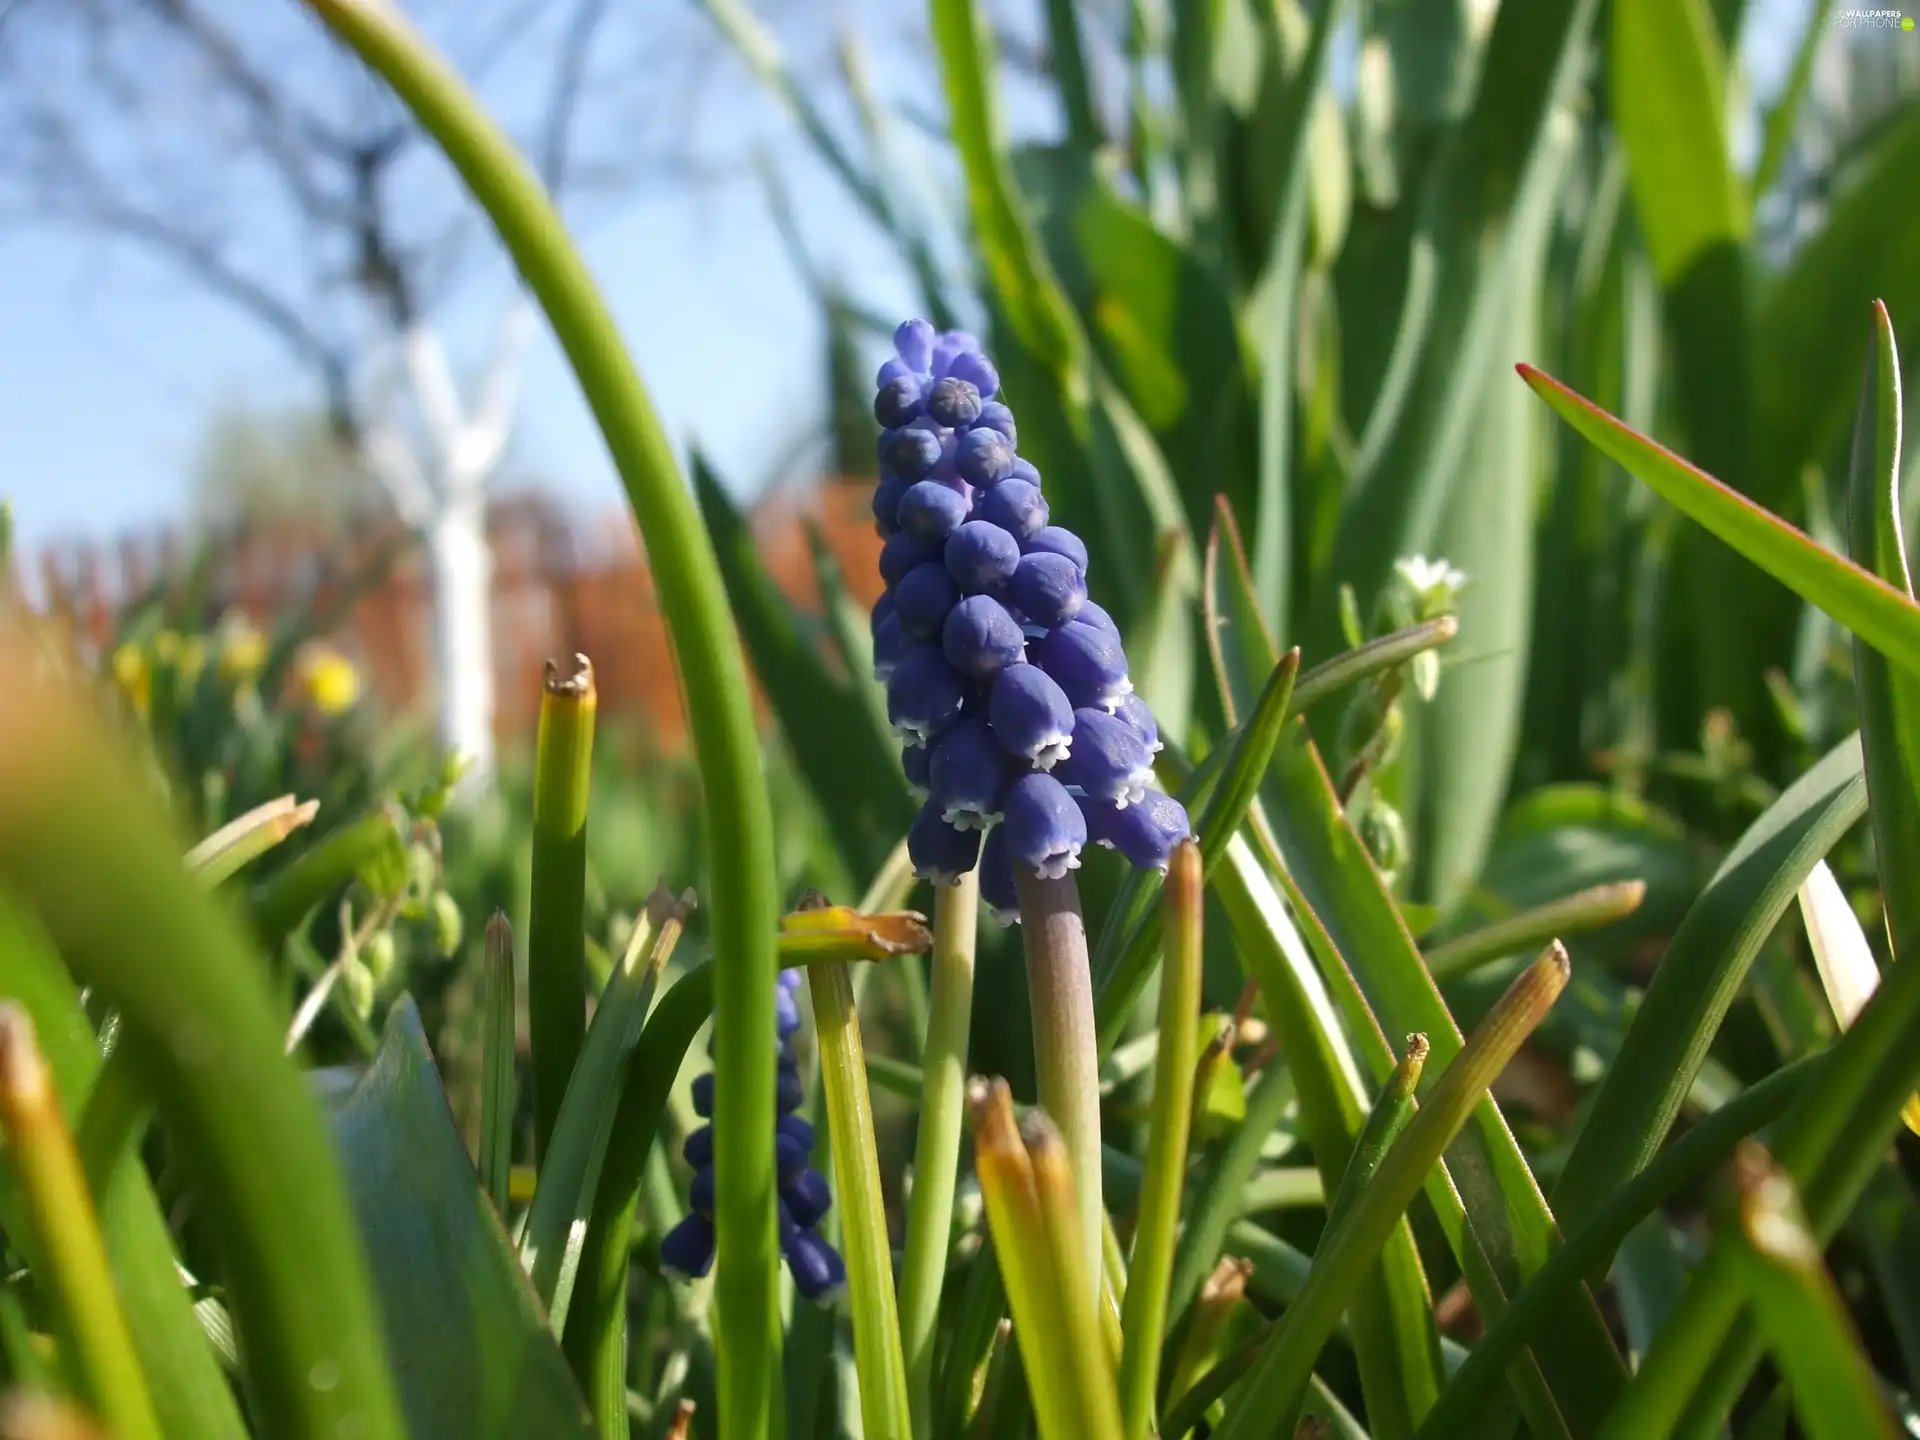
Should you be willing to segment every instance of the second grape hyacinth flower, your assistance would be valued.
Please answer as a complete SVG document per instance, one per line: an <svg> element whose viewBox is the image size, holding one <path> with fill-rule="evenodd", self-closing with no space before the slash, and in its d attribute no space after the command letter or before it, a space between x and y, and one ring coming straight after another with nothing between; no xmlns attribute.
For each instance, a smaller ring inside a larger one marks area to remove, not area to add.
<svg viewBox="0 0 1920 1440"><path fill-rule="evenodd" d="M804 975L800 969L779 972L776 1011L780 1048L777 1081L775 1144L777 1163L780 1245L797 1290L810 1301L828 1302L846 1282L843 1259L815 1229L831 1207L831 1197L825 1177L809 1163L815 1138L811 1124L797 1112L803 1097L798 1061L790 1041L801 1025L796 994ZM660 1252L663 1265L692 1279L706 1274L714 1257L713 1198L713 1076L710 1072L693 1081L695 1112L710 1121L688 1135L682 1154L695 1171L689 1197L690 1213L661 1239Z"/></svg>
<svg viewBox="0 0 1920 1440"><path fill-rule="evenodd" d="M1077 868L1086 843L1108 845L1137 867L1165 869L1173 846L1191 831L1181 804L1153 788L1152 755L1162 747L1153 715L1133 690L1119 631L1087 592L1088 549L1077 535L1051 522L1038 470L1018 454L1014 415L999 399L999 374L973 336L912 319L895 332L896 355L879 369L875 404L881 477L873 498L886 590L872 613L875 676L887 685L888 709L909 781L925 802L909 833L910 855L919 876L947 884L979 866L981 893L1001 924L1019 919L1014 867L1054 880Z"/></svg>

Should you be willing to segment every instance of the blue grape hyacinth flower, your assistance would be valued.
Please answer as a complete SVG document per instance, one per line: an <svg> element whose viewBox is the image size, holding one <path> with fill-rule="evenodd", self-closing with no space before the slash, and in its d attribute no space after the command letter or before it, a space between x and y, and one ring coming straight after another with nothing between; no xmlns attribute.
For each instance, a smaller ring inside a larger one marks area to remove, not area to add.
<svg viewBox="0 0 1920 1440"><path fill-rule="evenodd" d="M983 899L1002 924L1018 920L1017 872L1058 880L1077 868L1086 844L1106 845L1137 867L1165 870L1173 846L1191 831L1181 804L1153 787L1152 755L1162 748L1155 719L1132 685L1122 638L1109 615L1087 596L1088 548L1070 529L1052 523L1038 468L1018 453L1018 432L995 368L975 337L915 319L895 331L895 354L879 368L874 404L881 475L872 500L886 591L873 612L874 674L887 688L888 711L910 786L924 803L907 836L917 875L949 885L978 866Z"/></svg>
<svg viewBox="0 0 1920 1440"><path fill-rule="evenodd" d="M780 973L775 999L780 1051L777 1075L775 1142L781 1248L798 1292L811 1302L828 1302L846 1283L842 1257L816 1231L832 1203L827 1181L811 1164L814 1136L812 1125L797 1112L804 1096L791 1040L801 1025L797 997L802 971L788 968ZM689 1194L690 1213L660 1240L662 1265L690 1279L706 1275L714 1259L713 1086L711 1072L697 1078L693 1088L696 1113L710 1121L687 1136L682 1155L695 1171Z"/></svg>

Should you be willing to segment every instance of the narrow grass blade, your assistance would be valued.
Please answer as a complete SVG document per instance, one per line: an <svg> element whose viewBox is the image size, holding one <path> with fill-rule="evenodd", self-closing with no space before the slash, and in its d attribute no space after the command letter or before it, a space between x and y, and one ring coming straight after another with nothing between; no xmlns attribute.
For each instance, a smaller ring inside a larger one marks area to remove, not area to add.
<svg viewBox="0 0 1920 1440"><path fill-rule="evenodd" d="M1673 505L1908 673L1920 673L1920 605L1876 576L1840 556L1663 447L1637 433L1532 366L1521 365L1518 372L1574 430Z"/></svg>
<svg viewBox="0 0 1920 1440"><path fill-rule="evenodd" d="M35 1267L59 1330L62 1357L88 1401L123 1440L160 1440L161 1433L128 1324L115 1291L108 1257L74 1143L27 1013L14 1003L0 1004L0 1129L5 1133L8 1161L30 1221L39 1265Z"/></svg>
<svg viewBox="0 0 1920 1440"><path fill-rule="evenodd" d="M1195 825L1206 873L1211 876L1232 837L1240 829L1256 796L1278 740L1294 711L1292 693L1300 659L1297 648L1278 658L1267 670L1264 684L1231 747ZM1098 1027L1100 1054L1109 1054L1149 978L1155 956L1153 929L1143 914L1127 939L1108 950L1106 935L1093 963L1099 998ZM1136 898L1148 894L1149 879L1137 878L1121 893L1122 902L1140 908Z"/></svg>
<svg viewBox="0 0 1920 1440"><path fill-rule="evenodd" d="M1335 1194L1357 1155L1368 1114L1359 1066L1343 1041L1340 1018L1306 948L1247 843L1237 836L1214 883L1248 971L1258 981L1264 1005L1298 1095L1301 1126L1321 1172L1324 1191ZM1372 1424L1383 1436L1408 1435L1439 1394L1442 1378L1439 1334L1433 1320L1431 1296L1411 1229L1402 1222L1377 1247L1378 1270L1364 1276L1350 1303L1352 1337ZM1184 1239L1175 1296L1179 1304L1226 1236L1234 1216L1233 1198L1251 1173L1282 1092L1270 1074L1249 1103L1248 1120L1203 1188ZM1441 1194L1452 1195L1444 1174L1434 1178Z"/></svg>
<svg viewBox="0 0 1920 1440"><path fill-rule="evenodd" d="M152 1114L150 1084L138 1054L139 1044L122 1034L102 1061L75 1128L75 1139L89 1193L97 1197L108 1195L120 1164L135 1154Z"/></svg>
<svg viewBox="0 0 1920 1440"><path fill-rule="evenodd" d="M1113 1357L1102 1335L1097 1312L1098 1286L1081 1261L1079 1179L1061 1135L1043 1110L1033 1110L1021 1119L1019 1133L1028 1153L1047 1256L1051 1262L1063 1325L1062 1339L1071 1371L1074 1406L1080 1418L1079 1433L1093 1440L1120 1440L1122 1433L1119 1403L1114 1384Z"/></svg>
<svg viewBox="0 0 1920 1440"><path fill-rule="evenodd" d="M1417 655L1440 648L1458 636L1459 622L1456 616L1446 615L1380 637L1329 658L1302 673L1294 691L1293 704L1295 714L1305 714L1338 692L1411 661Z"/></svg>
<svg viewBox="0 0 1920 1440"><path fill-rule="evenodd" d="M1858 736L1849 737L1800 778L1743 834L1677 930L1599 1089L1554 1190L1555 1211L1563 1228L1579 1228L1600 1202L1620 1188L1658 1152L1678 1114L1700 1066L1759 949L1813 867L1860 818L1866 800Z"/></svg>
<svg viewBox="0 0 1920 1440"><path fill-rule="evenodd" d="M586 1393L603 1440L623 1440L627 1433L627 1303L632 1226L645 1166L673 1085L689 1047L712 1013L713 970L706 963L687 972L667 991L649 1017L627 1064L580 1251L574 1292L562 1345Z"/></svg>
<svg viewBox="0 0 1920 1440"><path fill-rule="evenodd" d="M975 1077L969 1084L968 1101L978 1175L997 1262L1014 1322L1015 1335L1042 1440L1076 1440L1085 1434L1076 1381L1066 1339L1065 1302L1050 1249L1029 1153L1018 1132L1006 1082Z"/></svg>
<svg viewBox="0 0 1920 1440"><path fill-rule="evenodd" d="M1796 1061L1746 1090L1692 1128L1597 1208L1585 1225L1568 1233L1567 1239L1467 1355L1422 1426L1419 1440L1445 1440L1458 1434L1493 1402L1505 1367L1520 1352L1560 1295L1576 1291L1584 1276L1615 1251L1636 1225L1676 1194L1707 1177L1728 1159L1741 1139L1775 1122L1794 1102L1814 1077L1819 1061L1817 1057Z"/></svg>
<svg viewBox="0 0 1920 1440"><path fill-rule="evenodd" d="M546 1315L492 1207L475 1184L472 1163L455 1125L417 1010L409 997L391 1010L379 1050L368 1068L328 1095L334 1141L343 1159L355 1212L370 1253L411 1440L517 1440L535 1435L563 1440L586 1440L593 1434L587 1407L548 1326Z"/></svg>
<svg viewBox="0 0 1920 1440"><path fill-rule="evenodd" d="M319 801L297 802L293 795L285 795L254 808L203 839L186 853L185 862L206 885L221 883L286 839L293 832L311 822L319 808Z"/></svg>
<svg viewBox="0 0 1920 1440"><path fill-rule="evenodd" d="M1461 1046L1460 1032L1412 941L1402 913L1345 814L1303 721L1288 725L1274 748L1263 799L1253 813L1252 837L1300 923L1346 1031L1376 1082L1384 1081L1395 1063L1384 1029L1427 1035L1435 1068L1449 1063ZM1429 1198L1474 1294L1479 1313L1491 1322L1526 1279L1544 1264L1558 1238L1553 1217L1498 1106L1489 1097L1479 1105L1472 1125L1448 1156L1448 1173L1429 1187ZM1564 1301L1552 1325L1542 1327L1512 1377L1529 1422L1552 1434L1575 1416L1576 1433L1598 1422L1626 1372L1592 1296L1580 1291ZM1221 569L1226 583L1249 586L1243 562Z"/></svg>
<svg viewBox="0 0 1920 1440"><path fill-rule="evenodd" d="M937 1389L938 1435L946 1440L969 1428L975 1402L974 1385L980 1366L986 1362L1000 1324L1008 1309L1006 1290L991 1234L985 1234L968 1267L967 1281L950 1324L949 1339ZM1015 1388L1024 1391L1024 1381L1018 1381ZM918 1093L917 1088L908 1091L909 1097Z"/></svg>
<svg viewBox="0 0 1920 1440"><path fill-rule="evenodd" d="M497 1215L504 1225L511 1209L509 1196L516 1103L517 1016L514 945L511 926L504 912L495 912L486 928L484 944L484 987L482 1041L483 1080L478 1169L481 1187L492 1201Z"/></svg>
<svg viewBox="0 0 1920 1440"><path fill-rule="evenodd" d="M1792 1391L1795 1409L1810 1440L1890 1440L1899 1432L1880 1394L1879 1383L1839 1291L1825 1268L1821 1246L1809 1230L1794 1187L1757 1142L1747 1141L1735 1158L1735 1176L1739 1191L1738 1218L1743 1268L1759 1325Z"/></svg>
<svg viewBox="0 0 1920 1440"><path fill-rule="evenodd" d="M1635 880L1594 886L1509 916L1438 944L1425 951L1425 960L1436 981L1443 983L1464 977L1484 964L1558 938L1563 939L1604 927L1635 913L1645 896L1646 883Z"/></svg>
<svg viewBox="0 0 1920 1440"><path fill-rule="evenodd" d="M1051 55L1051 67L1066 119L1068 144L1089 154L1101 144L1102 134L1095 114L1092 88L1074 0L1046 0L1046 13Z"/></svg>
<svg viewBox="0 0 1920 1440"><path fill-rule="evenodd" d="M679 940L695 898L689 890L676 900L662 888L649 899L645 916L637 921L625 954L600 999L557 1115L546 1163L541 1165L521 1244L521 1259L549 1315L555 1337L563 1335L598 1180L618 1108L621 1078L640 1035L660 975Z"/></svg>
<svg viewBox="0 0 1920 1440"><path fill-rule="evenodd" d="M1911 1041L1920 1019L1920 966L1894 965L1851 1026L1818 1060L1817 1074L1771 1136L1772 1155L1799 1187L1813 1233L1824 1242L1835 1233L1883 1162L1889 1137L1899 1127L1901 1110L1920 1080L1920 1052ZM1624 1440L1646 1434L1705 1435L1718 1425L1761 1354L1758 1332L1743 1312L1744 1293L1738 1264L1724 1240L1713 1248L1606 1423L1603 1440Z"/></svg>
<svg viewBox="0 0 1920 1440"><path fill-rule="evenodd" d="M967 1053L972 1014L979 904L977 876L971 873L955 884L935 889L931 994L922 1060L923 1073L900 1296L902 1339L910 1389L913 1436L930 1437L933 1424L933 1377L941 1294L948 1266L954 1195L964 1117Z"/></svg>
<svg viewBox="0 0 1920 1440"><path fill-rule="evenodd" d="M545 1168L558 1116L585 1038L587 1000L584 928L587 824L597 697L592 666L585 655L575 655L566 671L550 660L545 667L536 741L532 810L533 829L527 970L535 1165Z"/></svg>
<svg viewBox="0 0 1920 1440"><path fill-rule="evenodd" d="M619 471L644 542L688 715L688 730L702 782L715 988L718 1387L727 1402L717 1421L722 1440L766 1435L781 1374L774 1122L776 1043L773 974L780 902L770 799L747 673L714 550L675 461L673 447L582 257L533 171L459 77L394 7L353 0L308 0L309 7L389 85L434 139L487 214L560 341Z"/></svg>
<svg viewBox="0 0 1920 1440"><path fill-rule="evenodd" d="M1555 947L1519 977L1449 1066L1340 1225L1323 1243L1300 1296L1275 1328L1222 1426L1215 1432L1216 1440L1248 1440L1271 1433L1274 1422L1288 1423L1299 1408L1315 1363L1361 1275L1485 1092L1565 988L1570 969L1564 953Z"/></svg>
<svg viewBox="0 0 1920 1440"><path fill-rule="evenodd" d="M139 768L111 744L85 700L57 688L0 627L0 670L14 686L0 720L0 878L38 919L79 978L94 984L144 1048L162 1123L193 1165L197 1202L210 1219L235 1320L242 1333L275 1337L276 1344L248 1350L247 1375L257 1423L286 1440L336 1438L341 1422L361 1426L364 1440L395 1440L403 1432L366 1262L319 1112L300 1074L281 1053L281 1021L258 960L229 911L184 878L179 839L141 797L150 793ZM323 1360L339 1383L317 1392L308 1377Z"/></svg>
<svg viewBox="0 0 1920 1440"><path fill-rule="evenodd" d="M874 1138L864 1050L849 976L843 966L814 966L808 976L824 1091L844 1254L846 1258L863 1426L868 1434L912 1435L906 1368L895 1297L892 1256Z"/></svg>
<svg viewBox="0 0 1920 1440"><path fill-rule="evenodd" d="M1200 848L1189 839L1174 849L1162 895L1165 928L1159 1002L1159 1037L1145 1168L1121 1322L1123 1345L1119 1384L1125 1434L1132 1440L1144 1440L1154 1420L1154 1395L1160 1372L1175 1243L1184 1186L1198 1059L1196 1018L1201 1006L1204 898Z"/></svg>
<svg viewBox="0 0 1920 1440"><path fill-rule="evenodd" d="M1920 899L1901 878L1920 874L1920 676L1892 668L1882 656L1856 638L1853 659L1871 821L1893 955L1898 960L1920 945ZM1855 424L1848 490L1849 546L1853 561L1910 597L1913 591L1901 525L1902 404L1898 357L1892 321L1883 304L1875 304L1873 341Z"/></svg>
<svg viewBox="0 0 1920 1440"><path fill-rule="evenodd" d="M1821 41L1827 33L1833 0L1815 0L1794 52L1794 61L1780 95L1764 114L1762 151L1750 183L1750 198L1757 201L1771 190L1789 151L1801 105L1808 91Z"/></svg>

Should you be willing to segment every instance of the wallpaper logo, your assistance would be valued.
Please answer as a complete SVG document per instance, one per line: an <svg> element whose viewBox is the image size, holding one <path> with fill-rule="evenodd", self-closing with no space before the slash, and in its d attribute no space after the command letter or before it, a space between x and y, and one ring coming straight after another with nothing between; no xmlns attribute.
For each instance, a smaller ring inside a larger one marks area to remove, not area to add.
<svg viewBox="0 0 1920 1440"><path fill-rule="evenodd" d="M1909 32L1915 30L1915 20L1896 9L1861 9L1840 11L1834 18L1834 22L1839 28L1854 29L1897 29Z"/></svg>

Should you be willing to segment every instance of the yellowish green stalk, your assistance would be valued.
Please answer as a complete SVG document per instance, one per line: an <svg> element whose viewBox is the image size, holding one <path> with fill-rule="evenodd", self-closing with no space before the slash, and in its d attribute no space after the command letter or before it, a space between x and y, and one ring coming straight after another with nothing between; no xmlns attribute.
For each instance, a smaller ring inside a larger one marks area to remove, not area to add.
<svg viewBox="0 0 1920 1440"><path fill-rule="evenodd" d="M1407 1036L1403 1054L1371 1108L1328 1212L1326 1229L1331 1234L1378 1171L1389 1150L1412 1119L1415 1109L1415 1095L1430 1048L1426 1035L1417 1033Z"/></svg>
<svg viewBox="0 0 1920 1440"><path fill-rule="evenodd" d="M1165 920L1159 1018L1160 1045L1156 1064L1147 1152L1122 1322L1123 1346L1119 1383L1125 1434L1132 1440L1144 1440L1154 1421L1154 1398L1161 1365L1175 1242L1185 1177L1198 1065L1198 1018L1201 1002L1204 898L1202 860L1198 845L1189 838L1174 849L1161 898Z"/></svg>
<svg viewBox="0 0 1920 1440"><path fill-rule="evenodd" d="M1320 1353L1360 1279L1445 1150L1487 1090L1564 989L1570 973L1566 953L1556 945L1519 976L1467 1042L1354 1201L1343 1222L1322 1242L1299 1298L1276 1325L1214 1440L1251 1440L1271 1434L1276 1423L1290 1423L1298 1411Z"/></svg>
<svg viewBox="0 0 1920 1440"><path fill-rule="evenodd" d="M808 976L824 1093L844 1256L847 1266L863 1424L867 1434L907 1436L913 1433L905 1361L895 1297L892 1261L867 1082L864 1048L854 1004L851 978L842 964L810 966Z"/></svg>
<svg viewBox="0 0 1920 1440"><path fill-rule="evenodd" d="M1081 1413L1067 1346L1062 1294L1038 1197L1032 1163L1014 1118L1010 1093L1004 1080L975 1077L969 1084L968 1101L977 1176L1012 1319L1041 1440L1082 1440Z"/></svg>
<svg viewBox="0 0 1920 1440"><path fill-rule="evenodd" d="M726 1398L716 1422L720 1440L765 1436L770 1428L782 1369L774 1147L776 1044L774 977L780 894L764 756L744 659L714 550L665 431L600 294L556 207L525 160L454 70L418 34L399 7L376 0L307 0L311 9L387 82L438 144L488 215L570 362L624 484L649 560L688 712L688 728L701 777L714 970L716 1259L718 1393Z"/></svg>
<svg viewBox="0 0 1920 1440"><path fill-rule="evenodd" d="M584 927L586 839L597 695L591 663L578 654L565 672L552 661L546 663L537 732L532 810L533 825L527 968L535 1167L544 1167L562 1102L586 1035L586 971Z"/></svg>
<svg viewBox="0 0 1920 1440"><path fill-rule="evenodd" d="M913 1435L925 1440L933 1431L932 1384L941 1293L947 1268L955 1186L964 1113L967 1052L971 1021L978 911L978 874L970 873L953 885L935 888L931 989L923 1055L912 1187L906 1230L900 1306Z"/></svg>
<svg viewBox="0 0 1920 1440"><path fill-rule="evenodd" d="M0 1130L4 1130L7 1158L33 1231L41 1281L58 1329L63 1357L82 1395L121 1440L161 1440L161 1432L129 1328L115 1290L109 1260L77 1152L26 1012L15 1004L0 1005Z"/></svg>
<svg viewBox="0 0 1920 1440"><path fill-rule="evenodd" d="M1043 1111L1035 1110L1020 1120L1019 1129L1027 1150L1048 1251L1058 1287L1067 1354L1077 1395L1076 1408L1081 1418L1081 1434L1091 1440L1121 1440L1121 1421L1113 1359L1101 1332L1097 1313L1098 1293L1083 1264L1079 1236L1078 1182L1060 1133Z"/></svg>
<svg viewBox="0 0 1920 1440"><path fill-rule="evenodd" d="M1099 1068L1086 932L1077 887L1071 875L1056 879L1041 879L1023 867L1015 867L1026 961L1040 1104L1062 1135L1075 1175L1081 1243L1080 1274L1086 1279L1089 1300L1097 1300L1103 1261L1101 1233L1103 1205L1100 1157Z"/></svg>

